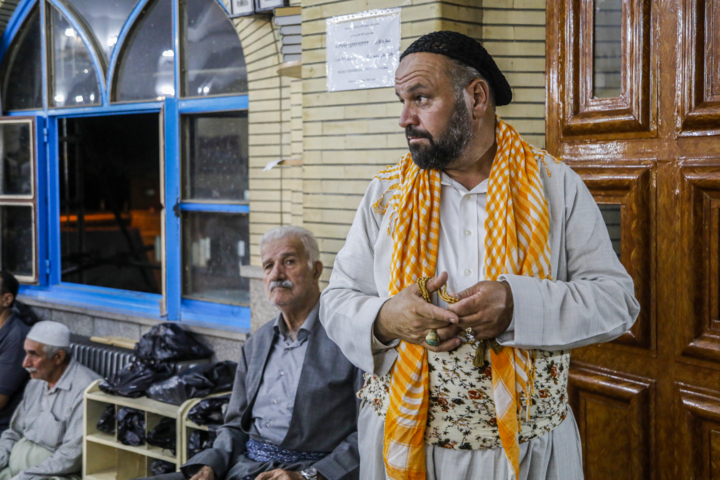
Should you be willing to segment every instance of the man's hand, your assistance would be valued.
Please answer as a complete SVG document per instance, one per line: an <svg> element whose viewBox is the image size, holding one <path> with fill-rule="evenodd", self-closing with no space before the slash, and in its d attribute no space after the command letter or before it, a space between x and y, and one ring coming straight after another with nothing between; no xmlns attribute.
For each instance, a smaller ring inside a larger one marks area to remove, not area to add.
<svg viewBox="0 0 720 480"><path fill-rule="evenodd" d="M192 476L190 480L214 480L215 476L214 472L212 468L208 466L203 466L203 468L199 471L193 476Z"/></svg>
<svg viewBox="0 0 720 480"><path fill-rule="evenodd" d="M460 341L456 336L458 329L458 317L455 313L424 301L416 284L407 287L386 302L380 310L374 325L374 335L382 342L386 344L393 340L398 339L423 346L429 350L437 352L452 350L460 345ZM429 293L433 293L445 284L447 280L447 272L442 274L428 281L426 285ZM441 342L439 346L433 347L426 344L425 339L430 329L437 329Z"/></svg>
<svg viewBox="0 0 720 480"><path fill-rule="evenodd" d="M304 480L304 478L299 472L277 469L269 472L264 472L257 476L255 480ZM317 476L320 478L320 475Z"/></svg>
<svg viewBox="0 0 720 480"><path fill-rule="evenodd" d="M494 338L506 331L512 321L514 308L512 291L510 286L507 282L487 281L482 281L456 295L462 300L448 307L448 309L458 315L460 328L472 328L477 340Z"/></svg>

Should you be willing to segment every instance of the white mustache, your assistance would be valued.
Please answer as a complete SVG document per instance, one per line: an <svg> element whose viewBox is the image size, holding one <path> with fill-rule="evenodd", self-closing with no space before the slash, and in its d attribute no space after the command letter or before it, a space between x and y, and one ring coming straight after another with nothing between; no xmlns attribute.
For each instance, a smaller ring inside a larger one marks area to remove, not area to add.
<svg viewBox="0 0 720 480"><path fill-rule="evenodd" d="M272 291L276 288L280 287L283 288L291 289L295 286L294 285L290 280L285 280L281 281L274 281L270 282L269 286L269 290Z"/></svg>
<svg viewBox="0 0 720 480"><path fill-rule="evenodd" d="M30 373L33 373L37 371L37 369L32 367L27 367L29 368L25 368L26 371Z"/></svg>

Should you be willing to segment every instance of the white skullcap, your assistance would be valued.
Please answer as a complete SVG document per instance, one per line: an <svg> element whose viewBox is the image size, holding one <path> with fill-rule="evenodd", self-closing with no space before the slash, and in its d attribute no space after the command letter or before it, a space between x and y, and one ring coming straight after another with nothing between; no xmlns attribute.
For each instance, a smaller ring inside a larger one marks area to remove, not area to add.
<svg viewBox="0 0 720 480"><path fill-rule="evenodd" d="M41 321L32 327L26 338L42 344L57 347L69 347L70 343L70 331L66 326L57 322L49 321Z"/></svg>

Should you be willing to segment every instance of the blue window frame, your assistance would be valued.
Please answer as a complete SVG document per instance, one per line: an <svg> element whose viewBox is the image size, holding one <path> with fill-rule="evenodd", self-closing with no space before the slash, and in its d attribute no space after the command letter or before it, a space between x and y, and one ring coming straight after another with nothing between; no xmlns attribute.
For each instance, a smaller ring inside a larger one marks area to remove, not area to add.
<svg viewBox="0 0 720 480"><path fill-rule="evenodd" d="M228 199L196 198L183 192L183 160L186 131L184 124L201 117L246 116L249 98L244 90L248 81L238 81L237 75L244 75L244 59L239 43L230 46L234 60L232 65L221 68L209 61L206 71L182 57L188 47L183 44L188 28L200 28L199 22L187 17L190 10L214 14L213 28L218 28L218 6L226 13L225 5L216 0L138 0L118 34L105 45L91 29L93 23L76 18L83 6L92 5L86 0L22 0L10 20L0 45L0 64L4 64L12 43L29 17L39 12L42 44L42 108L4 112L8 117L32 117L35 127L35 237L35 277L21 288L21 293L41 300L166 320L195 322L243 331L249 330L250 314L248 301L233 301L233 292L225 295L192 295L192 288L186 288L183 254L183 218L210 215L233 221L250 213L247 194ZM62 282L60 187L60 124L65 119L154 112L161 120L161 196L164 207L162 212L162 294L149 293ZM172 87L162 86L162 96L144 101L123 101L115 95L123 54L129 50L135 35L134 28L159 2L172 3L172 48L162 54L180 61L172 61ZM72 73L61 78L54 70L53 53L63 48L76 48L79 58L92 64L82 72L96 78L100 98L85 98L80 94L60 100L55 98L54 82L73 81ZM77 40L59 45L48 41L54 25L66 26L59 19L67 23L66 35ZM217 42L217 35L213 40L193 47L194 58L205 53L211 57ZM229 246L237 249L241 258L246 248L241 241ZM228 21L219 28L226 36L233 25ZM78 106L64 106L71 100ZM211 7L202 2L217 4Z"/></svg>

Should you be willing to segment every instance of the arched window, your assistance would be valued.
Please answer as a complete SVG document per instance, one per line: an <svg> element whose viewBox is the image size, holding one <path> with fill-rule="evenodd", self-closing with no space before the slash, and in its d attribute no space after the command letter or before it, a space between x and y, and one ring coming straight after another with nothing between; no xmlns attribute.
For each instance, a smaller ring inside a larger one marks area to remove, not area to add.
<svg viewBox="0 0 720 480"><path fill-rule="evenodd" d="M240 266L249 262L247 76L242 44L220 0L22 0L10 21L0 45L0 98L4 115L0 122L0 268L14 272L25 284L21 292L57 303L72 303L157 318L198 321L249 329L249 295L247 281L240 276Z"/></svg>

